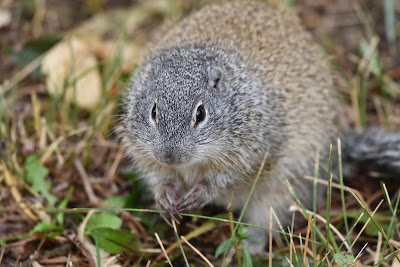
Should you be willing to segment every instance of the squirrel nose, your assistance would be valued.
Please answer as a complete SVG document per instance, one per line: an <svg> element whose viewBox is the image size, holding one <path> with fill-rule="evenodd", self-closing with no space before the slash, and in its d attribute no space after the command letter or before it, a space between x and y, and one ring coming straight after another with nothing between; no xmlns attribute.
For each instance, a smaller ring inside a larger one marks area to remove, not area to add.
<svg viewBox="0 0 400 267"><path fill-rule="evenodd" d="M172 165L173 164L176 162L176 158L174 154L175 153L173 153L169 151L170 152L166 152L164 156L164 159L165 163Z"/></svg>
<svg viewBox="0 0 400 267"><path fill-rule="evenodd" d="M181 158L179 154L175 149L171 148L172 149L166 149L163 153L162 151L160 161L165 164L168 165L176 165L181 163Z"/></svg>

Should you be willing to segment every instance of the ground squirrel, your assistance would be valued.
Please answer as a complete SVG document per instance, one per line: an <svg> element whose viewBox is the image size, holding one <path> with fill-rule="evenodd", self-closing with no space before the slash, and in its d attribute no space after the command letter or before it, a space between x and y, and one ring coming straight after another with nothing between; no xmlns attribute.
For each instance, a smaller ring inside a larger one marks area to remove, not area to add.
<svg viewBox="0 0 400 267"><path fill-rule="evenodd" d="M135 73L124 102L123 128L121 134L126 149L154 193L158 208L169 212L173 220L180 211L200 208L210 202L224 206L231 202L234 209L242 209L265 154L265 167L245 214L245 222L266 227L269 223L269 215L271 206L284 226L291 221L291 213L287 210L294 201L284 182L288 180L306 207L312 205L312 183L301 177L314 174L315 157L318 152L322 165L327 165L330 144L335 143L341 132L337 122L337 96L328 62L322 50L313 40L311 35L302 28L295 15L289 12L271 8L262 3L250 2L246 3L221 3L209 5L191 15L172 28L150 52L146 61ZM251 243L251 252L260 252L264 244ZM267 235L253 232L262 231L254 229L249 233L260 238ZM327 179L326 172L319 175Z"/></svg>

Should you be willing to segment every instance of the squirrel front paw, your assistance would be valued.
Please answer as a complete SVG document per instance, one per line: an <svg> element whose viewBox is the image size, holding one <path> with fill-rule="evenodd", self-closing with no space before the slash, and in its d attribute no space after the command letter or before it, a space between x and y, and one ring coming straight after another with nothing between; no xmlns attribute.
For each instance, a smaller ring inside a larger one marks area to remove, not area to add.
<svg viewBox="0 0 400 267"><path fill-rule="evenodd" d="M176 217L176 215L182 218L178 212L182 212L193 209L200 209L210 201L211 197L211 193L209 183L205 181L195 185L182 197L181 191L175 187L171 184L167 184L161 187L161 189L156 193L155 197L157 208L164 211L168 212L170 218L179 224L179 221ZM165 212L159 215L166 221L168 225L172 226Z"/></svg>
<svg viewBox="0 0 400 267"><path fill-rule="evenodd" d="M179 224L179 220L174 216L177 215L181 218L181 217L178 212L177 207L177 201L181 198L182 194L181 194L179 189L176 188L172 185L169 184L165 185L159 190L155 196L156 205L159 210L167 211L169 215L175 222ZM172 226L170 222L165 213L161 213L160 216L166 221L168 225Z"/></svg>
<svg viewBox="0 0 400 267"><path fill-rule="evenodd" d="M199 209L201 208L209 202L210 198L210 192L206 189L208 189L208 184L207 182L203 182L193 186L178 202L176 205L176 208L178 212L182 212L188 210L195 209Z"/></svg>

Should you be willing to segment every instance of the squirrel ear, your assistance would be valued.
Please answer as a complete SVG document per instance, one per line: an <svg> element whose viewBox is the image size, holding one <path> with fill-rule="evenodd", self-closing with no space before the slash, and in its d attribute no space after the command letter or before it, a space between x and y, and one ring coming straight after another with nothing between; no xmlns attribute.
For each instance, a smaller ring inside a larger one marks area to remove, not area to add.
<svg viewBox="0 0 400 267"><path fill-rule="evenodd" d="M222 70L218 67L214 66L210 66L207 68L208 74L208 83L210 87L216 90L220 89L219 88L219 86L222 76Z"/></svg>

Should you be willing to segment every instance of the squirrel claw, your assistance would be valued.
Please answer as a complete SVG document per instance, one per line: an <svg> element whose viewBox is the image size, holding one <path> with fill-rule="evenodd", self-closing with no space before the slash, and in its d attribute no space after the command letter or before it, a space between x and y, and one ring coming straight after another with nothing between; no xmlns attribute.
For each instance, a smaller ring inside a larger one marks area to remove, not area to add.
<svg viewBox="0 0 400 267"><path fill-rule="evenodd" d="M186 210L194 209L198 209L202 207L206 204L208 195L206 191L206 188L200 184L199 184L195 186L190 190L190 191L186 193L184 197L180 199L176 206L176 208L178 212L182 212Z"/></svg>
<svg viewBox="0 0 400 267"><path fill-rule="evenodd" d="M171 218L172 219L178 224L180 224L179 220L174 216L174 212L170 209L167 210ZM177 215L176 209L177 208L173 207L176 213Z"/></svg>
<svg viewBox="0 0 400 267"><path fill-rule="evenodd" d="M178 224L180 224L179 220L174 216L174 212L169 208L165 208L165 207L161 205L157 205L158 207L158 209L166 211L168 213L161 213L160 214L161 218L171 227L173 227L169 219L176 221L175 222ZM169 218L168 218L167 214L169 215Z"/></svg>
<svg viewBox="0 0 400 267"><path fill-rule="evenodd" d="M156 198L157 208L161 210L166 211L169 215L170 218L164 213L160 214L164 221L166 221L168 225L172 227L172 225L170 219L176 222L177 224L181 224L180 223L176 216L177 215L181 218L176 207L176 202L181 196L180 191L175 188L169 185L165 185L162 189L160 193Z"/></svg>
<svg viewBox="0 0 400 267"><path fill-rule="evenodd" d="M182 219L184 218L180 215L178 209L177 211L176 205L173 205L174 213L176 215L181 219ZM170 212L171 216L173 216L172 212L171 214ZM175 220L177 221L176 218Z"/></svg>
<svg viewBox="0 0 400 267"><path fill-rule="evenodd" d="M177 210L175 207L176 215L179 215L177 216L181 219L183 219L183 218Z"/></svg>
<svg viewBox="0 0 400 267"><path fill-rule="evenodd" d="M169 220L168 219L165 213L160 213L160 217L171 227L173 227L173 226Z"/></svg>

